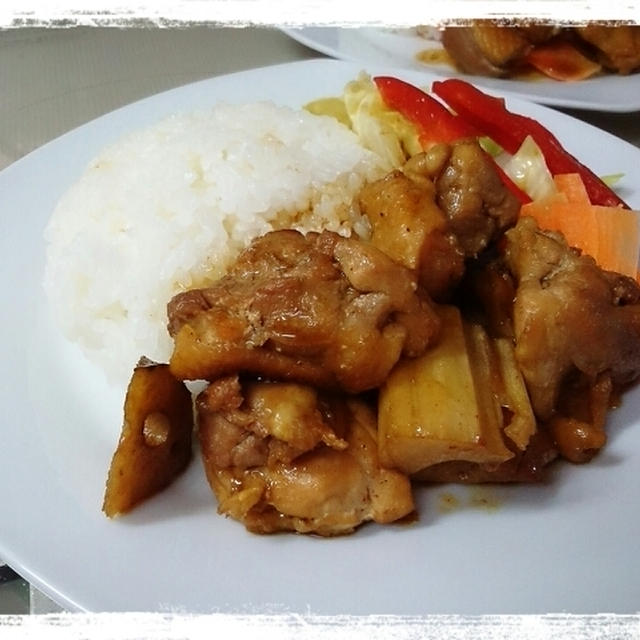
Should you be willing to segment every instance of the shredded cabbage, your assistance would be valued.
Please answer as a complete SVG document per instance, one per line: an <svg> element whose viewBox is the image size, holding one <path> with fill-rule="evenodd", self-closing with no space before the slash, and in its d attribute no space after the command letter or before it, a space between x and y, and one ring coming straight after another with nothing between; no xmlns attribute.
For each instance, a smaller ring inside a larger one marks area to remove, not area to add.
<svg viewBox="0 0 640 640"><path fill-rule="evenodd" d="M375 84L369 75L361 73L357 79L347 83L342 98L326 98L310 103L304 107L311 112L320 115L331 115L351 128L359 138L362 145L379 155L388 171L402 166L408 158L422 151L417 130L412 123L399 113L387 107L384 103Z"/></svg>
<svg viewBox="0 0 640 640"><path fill-rule="evenodd" d="M613 187L617 183L624 177L625 173L618 173L616 174L612 174L601 176L601 180L609 187Z"/></svg>
<svg viewBox="0 0 640 640"><path fill-rule="evenodd" d="M327 98L321 98L308 103L304 108L311 113L315 115L320 115L331 116L349 128L352 128L352 124L344 103L343 98L332 97Z"/></svg>
<svg viewBox="0 0 640 640"><path fill-rule="evenodd" d="M548 168L541 150L531 136L527 136L513 157L503 153L495 157L496 161L515 184L534 200L551 195L557 191L552 175Z"/></svg>
<svg viewBox="0 0 640 640"><path fill-rule="evenodd" d="M423 151L417 128L401 114L385 105L375 84L369 75L363 72L357 78L346 85L342 96L322 98L306 105L305 109L317 115L331 116L351 129L358 137L362 145L379 156L386 171L399 168L412 156ZM515 154L511 156L489 137L480 135L478 142L483 149L494 158L510 179L534 201L555 194L557 189L540 148L531 136L527 136ZM603 181L610 186L616 183L624 174L602 176Z"/></svg>
<svg viewBox="0 0 640 640"><path fill-rule="evenodd" d="M494 141L490 138L486 136L482 136L478 138L478 142L482 149L494 158L498 157L504 152L501 146Z"/></svg>

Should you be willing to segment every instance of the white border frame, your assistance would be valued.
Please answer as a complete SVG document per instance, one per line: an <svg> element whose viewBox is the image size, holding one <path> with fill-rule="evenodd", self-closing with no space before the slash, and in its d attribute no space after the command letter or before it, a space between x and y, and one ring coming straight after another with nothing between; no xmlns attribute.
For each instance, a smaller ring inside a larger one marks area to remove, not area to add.
<svg viewBox="0 0 640 640"><path fill-rule="evenodd" d="M484 17L516 21L529 19L568 24L610 20L632 23L640 22L640 10L634 2L617 0L485 0L449 0L445 2L434 0L389 2L385 0L374 0L366 4L336 0L168 0L127 3L121 0L3 0L0 10L0 28L14 28L24 26L122 26L143 25L170 26L200 23L231 26L368 26L406 27L424 23L427 15L429 24L438 25Z"/></svg>

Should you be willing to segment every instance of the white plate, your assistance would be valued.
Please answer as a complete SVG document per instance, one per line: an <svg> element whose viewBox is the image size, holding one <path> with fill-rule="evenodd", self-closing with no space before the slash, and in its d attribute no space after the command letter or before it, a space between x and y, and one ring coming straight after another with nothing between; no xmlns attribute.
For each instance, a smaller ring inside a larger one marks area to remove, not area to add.
<svg viewBox="0 0 640 640"><path fill-rule="evenodd" d="M467 79L479 85L499 91L508 91L539 103L561 107L618 112L631 112L640 109L640 73L623 76L611 74L576 82L561 82L545 79L526 81L511 79L496 79L478 76L470 76L456 72L449 64L427 64L419 61L416 56L420 51L441 46L437 43L418 36L414 29L383 29L363 27L353 28L310 27L297 29L284 29L285 33L306 46L330 56L349 61L365 63L371 65L383 65L426 72L444 76L453 76Z"/></svg>
<svg viewBox="0 0 640 640"><path fill-rule="evenodd" d="M640 529L638 470L640 466L640 390L627 394L623 407L612 416L609 445L593 463L582 467L561 467L548 486L491 489L435 488L417 490L421 520L412 525L364 527L351 537L330 540L292 535L261 537L247 533L241 524L218 516L198 458L173 486L120 521L108 521L100 511L107 468L120 431L123 390L111 388L50 323L41 287L44 262L43 228L56 202L96 152L123 133L181 109L187 110L221 101L268 99L294 106L319 96L337 95L362 65L325 60L282 65L203 81L145 99L89 123L44 146L0 173L2 284L2 348L0 478L0 555L36 586L64 606L88 611L293 612L321 614L534 613L561 612L636 612L640 598L640 563L637 551ZM640 209L640 150L555 111L508 97L510 107L544 121L572 151L602 174L625 172L620 194ZM457 494L462 507L445 514L438 507L445 491ZM499 502L497 509L479 509L469 505L479 498ZM426 81L423 74L402 73L410 82ZM389 69L369 67L371 73L388 73Z"/></svg>

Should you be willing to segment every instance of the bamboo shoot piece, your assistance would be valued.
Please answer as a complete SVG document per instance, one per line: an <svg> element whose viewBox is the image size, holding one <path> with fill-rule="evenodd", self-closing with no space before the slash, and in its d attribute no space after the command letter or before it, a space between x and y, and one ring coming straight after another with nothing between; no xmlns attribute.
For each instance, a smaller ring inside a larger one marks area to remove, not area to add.
<svg viewBox="0 0 640 640"><path fill-rule="evenodd" d="M421 357L400 361L379 393L379 447L382 464L412 474L432 465L449 461L464 461L486 465L498 465L512 458L514 453L504 441L505 429L509 428L509 436L518 448L523 449L535 430L535 422L522 380L514 373L508 343L497 345L480 326L467 324L455 307L443 306L438 310L442 323L441 340ZM512 417L506 426L503 406Z"/></svg>
<svg viewBox="0 0 640 640"><path fill-rule="evenodd" d="M537 429L537 425L524 380L516 361L513 343L509 339L501 338L493 341L498 356L504 393L501 398L502 404L511 414L511 418L504 428L505 435L522 451L526 449Z"/></svg>
<svg viewBox="0 0 640 640"><path fill-rule="evenodd" d="M503 423L502 428L505 436L522 452L526 448L532 435L536 430L537 425L522 375L517 365L513 343L508 339L491 339L481 325L462 322L466 337L472 371L481 402L485 405L486 411L499 412L497 419Z"/></svg>

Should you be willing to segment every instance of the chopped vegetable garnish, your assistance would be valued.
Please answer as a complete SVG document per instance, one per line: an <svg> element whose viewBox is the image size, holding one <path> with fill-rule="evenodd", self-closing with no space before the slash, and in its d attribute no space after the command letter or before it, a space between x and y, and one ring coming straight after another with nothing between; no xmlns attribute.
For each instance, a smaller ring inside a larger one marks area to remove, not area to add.
<svg viewBox="0 0 640 640"><path fill-rule="evenodd" d="M380 76L373 79L385 103L390 107L398 111L411 121L419 128L421 141L423 148L427 149L435 144L446 142L453 142L461 138L478 136L480 132L464 120L451 113L444 105L417 87L396 78Z"/></svg>
<svg viewBox="0 0 640 640"><path fill-rule="evenodd" d="M305 105L306 110L315 115L322 115L331 116L346 126L351 128L352 124L343 99L331 97L329 98L323 98L315 100Z"/></svg>
<svg viewBox="0 0 640 640"><path fill-rule="evenodd" d="M561 232L565 237L569 245L578 248L595 259L598 264L604 269L618 272L636 278L640 250L640 230L639 219L640 213L632 210L591 204L583 181L578 174L566 174L553 177L558 193L522 206L521 215L535 218L540 228Z"/></svg>
<svg viewBox="0 0 640 640"><path fill-rule="evenodd" d="M601 175L601 179L610 187L616 184L624 177L624 173L617 173L615 174L610 174L602 176Z"/></svg>
<svg viewBox="0 0 640 640"><path fill-rule="evenodd" d="M420 151L419 133L414 125L400 113L386 105L370 76L362 72L357 78L346 85L342 99L353 129L365 147L375 152L383 158L389 168L394 168L404 163L408 157Z"/></svg>
<svg viewBox="0 0 640 640"><path fill-rule="evenodd" d="M545 44L541 44L531 49L524 59L530 65L545 75L556 80L565 81L578 81L586 79L598 73L603 69L601 65L587 57L573 45L568 42L560 41L554 41Z"/></svg>
<svg viewBox="0 0 640 640"><path fill-rule="evenodd" d="M437 100L415 86L393 77L380 76L373 79L385 103L390 107L398 111L415 125L420 131L420 142L425 150L438 143L451 143L464 138L478 137L482 134L473 124L451 112ZM516 197L524 204L531 199L496 165L497 170L503 182Z"/></svg>
<svg viewBox="0 0 640 640"><path fill-rule="evenodd" d="M514 155L502 154L495 159L512 181L534 200L542 198L553 194L556 190L554 182L540 149L531 136L528 136Z"/></svg>
<svg viewBox="0 0 640 640"><path fill-rule="evenodd" d="M628 205L604 183L601 179L566 150L552 133L537 121L529 117L511 112L506 108L504 100L486 94L463 80L455 78L433 82L432 91L448 104L456 113L483 134L489 136L509 153L514 155L527 136L531 136L539 147L552 174L578 173L582 178L592 204L597 205L622 207L628 209Z"/></svg>
<svg viewBox="0 0 640 640"><path fill-rule="evenodd" d="M481 136L477 139L480 145L487 153L493 157L496 157L503 153L503 149L497 143L487 136Z"/></svg>

